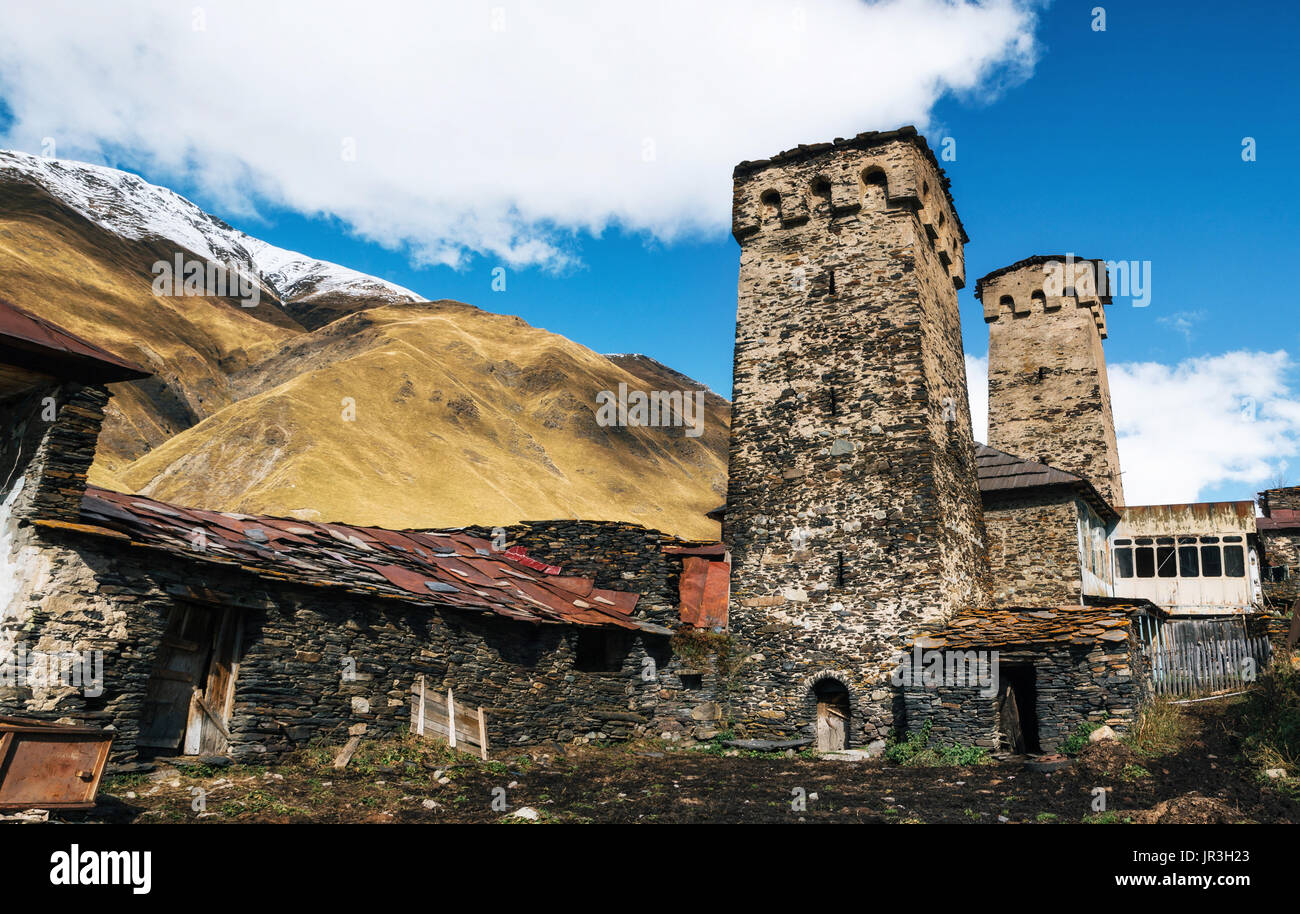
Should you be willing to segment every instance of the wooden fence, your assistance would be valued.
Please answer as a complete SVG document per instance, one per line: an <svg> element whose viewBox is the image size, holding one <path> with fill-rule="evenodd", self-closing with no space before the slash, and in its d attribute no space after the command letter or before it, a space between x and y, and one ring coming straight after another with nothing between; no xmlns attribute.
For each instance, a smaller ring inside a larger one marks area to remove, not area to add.
<svg viewBox="0 0 1300 914"><path fill-rule="evenodd" d="M477 751L483 760L488 760L487 718L483 707L472 708L456 701L452 689L443 692L428 690L423 676L419 676L412 688L411 719L411 732L423 737L438 739L464 751Z"/></svg>
<svg viewBox="0 0 1300 914"><path fill-rule="evenodd" d="M1203 697L1243 690L1251 685L1272 660L1272 646L1266 636L1247 636L1243 620L1174 620L1156 624L1149 618L1138 629L1150 667L1150 683L1156 696L1175 698Z"/></svg>

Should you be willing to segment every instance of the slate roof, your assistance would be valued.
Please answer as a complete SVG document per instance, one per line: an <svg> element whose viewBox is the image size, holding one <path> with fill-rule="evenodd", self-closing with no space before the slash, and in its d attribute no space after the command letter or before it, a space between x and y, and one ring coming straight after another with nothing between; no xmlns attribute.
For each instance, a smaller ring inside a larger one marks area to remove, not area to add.
<svg viewBox="0 0 1300 914"><path fill-rule="evenodd" d="M994 647L1070 645L1093 646L1111 644L1118 648L1128 641L1132 627L1131 612L1144 608L1137 605L1120 604L1105 607L1072 605L1059 607L1024 609L972 609L941 630L919 634L912 643L924 649L956 649L967 650Z"/></svg>
<svg viewBox="0 0 1300 914"><path fill-rule="evenodd" d="M14 365L45 374L88 383L108 383L149 377L149 372L5 300L0 297L0 364Z"/></svg>
<svg viewBox="0 0 1300 914"><path fill-rule="evenodd" d="M490 542L459 530L396 531L379 528L183 508L138 495L127 495L88 485L82 503L82 524L43 520L38 525L111 537L129 545L163 551L188 561L227 566L249 572L267 580L336 589L366 597L395 599L417 604L493 614L520 621L616 627L671 635L670 629L633 617L639 594L598 588L590 578L563 575L560 568L529 559L519 548L495 553Z"/></svg>
<svg viewBox="0 0 1300 914"><path fill-rule="evenodd" d="M976 456L978 485L982 495L1053 486L1065 486L1073 489L1094 507L1102 517L1119 520L1119 514L1085 478L1040 462L1012 455L987 445L977 443Z"/></svg>

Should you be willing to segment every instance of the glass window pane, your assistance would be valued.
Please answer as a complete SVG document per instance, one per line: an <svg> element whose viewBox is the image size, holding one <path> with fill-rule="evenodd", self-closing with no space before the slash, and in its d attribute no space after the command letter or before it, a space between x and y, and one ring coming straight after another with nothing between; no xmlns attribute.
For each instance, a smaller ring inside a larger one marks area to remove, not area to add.
<svg viewBox="0 0 1300 914"><path fill-rule="evenodd" d="M1226 576L1233 577L1243 577L1245 573L1243 547L1239 545L1227 545L1223 547L1224 568Z"/></svg>
<svg viewBox="0 0 1300 914"><path fill-rule="evenodd" d="M1133 553L1132 548L1118 548L1115 551L1116 568L1120 578L1131 578L1134 576Z"/></svg>
<svg viewBox="0 0 1300 914"><path fill-rule="evenodd" d="M1138 578L1149 578L1155 576L1155 561L1154 550L1150 547L1140 547L1135 550L1136 570Z"/></svg>
<svg viewBox="0 0 1300 914"><path fill-rule="evenodd" d="M1158 572L1159 577L1177 577L1177 566L1175 558L1175 549L1172 545L1157 546L1156 553Z"/></svg>
<svg viewBox="0 0 1300 914"><path fill-rule="evenodd" d="M1195 577L1199 576L1198 548L1194 545L1186 546L1180 545L1178 549L1180 576L1185 577Z"/></svg>
<svg viewBox="0 0 1300 914"><path fill-rule="evenodd" d="M1202 577L1221 577L1222 571L1220 549L1217 545L1202 545L1201 550Z"/></svg>

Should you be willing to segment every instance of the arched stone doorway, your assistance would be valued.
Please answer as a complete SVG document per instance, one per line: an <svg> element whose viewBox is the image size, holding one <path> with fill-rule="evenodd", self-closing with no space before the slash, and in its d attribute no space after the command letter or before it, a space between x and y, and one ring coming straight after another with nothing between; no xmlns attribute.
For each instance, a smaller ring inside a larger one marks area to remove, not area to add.
<svg viewBox="0 0 1300 914"><path fill-rule="evenodd" d="M820 680L814 684L813 690L816 701L816 714L814 744L816 750L824 752L843 750L848 747L848 735L850 731L850 703L848 688L837 679L828 677Z"/></svg>

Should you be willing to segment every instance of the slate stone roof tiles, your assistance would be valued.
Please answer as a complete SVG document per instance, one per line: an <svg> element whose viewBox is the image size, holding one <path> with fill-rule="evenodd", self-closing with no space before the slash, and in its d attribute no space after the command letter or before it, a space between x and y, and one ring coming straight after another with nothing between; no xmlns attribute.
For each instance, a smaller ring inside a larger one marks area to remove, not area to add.
<svg viewBox="0 0 1300 914"><path fill-rule="evenodd" d="M137 495L128 495L90 486L82 499L81 524L47 520L37 524L115 538L133 546L156 549L190 561L234 566L264 578L312 586L337 588L363 596L394 599L454 609L492 613L521 621L613 627L670 634L667 628L633 617L639 594L598 588L590 578L560 575L560 568L529 559L521 550L494 551L491 542L459 530L397 530L184 508Z"/></svg>

